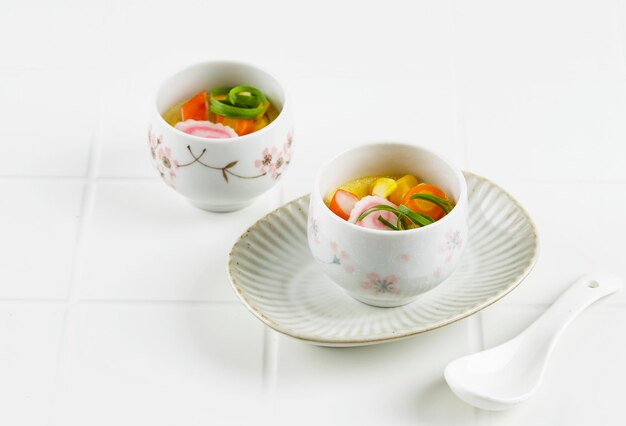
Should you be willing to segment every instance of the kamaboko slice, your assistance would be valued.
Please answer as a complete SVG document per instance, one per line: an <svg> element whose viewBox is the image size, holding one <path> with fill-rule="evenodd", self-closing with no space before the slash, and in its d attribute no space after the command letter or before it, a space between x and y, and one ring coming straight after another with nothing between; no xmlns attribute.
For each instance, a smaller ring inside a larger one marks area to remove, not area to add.
<svg viewBox="0 0 626 426"><path fill-rule="evenodd" d="M223 138L233 138L238 136L234 130L228 126L218 123L214 123L210 121L198 121L190 119L188 120L182 121L176 124L175 127L185 133L200 137L216 139Z"/></svg>
<svg viewBox="0 0 626 426"><path fill-rule="evenodd" d="M383 204L397 209L397 206L386 199L379 196L366 196L357 202L352 210L348 221L362 227L373 229L386 230L391 230L377 218L380 217L395 225L397 221L397 217L393 212L381 210L370 213L360 221L356 220L367 210L371 208Z"/></svg>

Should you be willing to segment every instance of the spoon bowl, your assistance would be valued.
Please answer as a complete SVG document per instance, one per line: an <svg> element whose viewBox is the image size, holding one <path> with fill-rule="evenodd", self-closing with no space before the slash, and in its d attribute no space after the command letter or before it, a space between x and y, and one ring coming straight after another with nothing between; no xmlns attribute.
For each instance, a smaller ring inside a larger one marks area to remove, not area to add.
<svg viewBox="0 0 626 426"><path fill-rule="evenodd" d="M528 399L534 394L541 384L549 358L561 334L577 315L594 302L621 289L623 284L620 278L611 274L590 274L579 279L538 319L518 336L507 342L490 349L463 357L451 362L445 369L444 376L453 392L467 403L486 410L504 410Z"/></svg>

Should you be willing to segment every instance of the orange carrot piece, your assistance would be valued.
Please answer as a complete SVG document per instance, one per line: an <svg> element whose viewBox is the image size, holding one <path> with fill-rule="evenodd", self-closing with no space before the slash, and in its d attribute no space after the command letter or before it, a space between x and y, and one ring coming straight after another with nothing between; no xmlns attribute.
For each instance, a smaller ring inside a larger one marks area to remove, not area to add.
<svg viewBox="0 0 626 426"><path fill-rule="evenodd" d="M435 221L441 219L446 213L438 206L430 201L418 199L410 199L411 195L422 193L430 194L443 199L447 199L445 192L436 186L428 183L420 183L409 190L404 197L402 201L402 204L416 212L427 215L434 219Z"/></svg>
<svg viewBox="0 0 626 426"><path fill-rule="evenodd" d="M216 114L215 117L216 122L230 127L240 136L242 136L254 132L254 124L255 120L251 119L239 119L221 116Z"/></svg>
<svg viewBox="0 0 626 426"><path fill-rule="evenodd" d="M207 121L209 116L208 115L209 110L208 108L207 95L205 91L202 91L184 103L181 107L181 115L182 121L186 120L191 119L199 121Z"/></svg>
<svg viewBox="0 0 626 426"><path fill-rule="evenodd" d="M350 192L340 189L338 189L335 193L331 201L329 206L330 210L343 219L347 221L350 217L350 214L355 205L359 200L357 196Z"/></svg>

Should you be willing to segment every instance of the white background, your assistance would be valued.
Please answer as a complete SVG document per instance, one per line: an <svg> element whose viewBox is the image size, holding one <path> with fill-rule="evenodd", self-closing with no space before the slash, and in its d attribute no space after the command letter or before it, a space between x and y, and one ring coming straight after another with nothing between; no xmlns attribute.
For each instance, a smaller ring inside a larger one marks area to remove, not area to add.
<svg viewBox="0 0 626 426"><path fill-rule="evenodd" d="M390 424L411 425L614 425L626 423L623 386L626 379L626 295L616 295L593 306L568 329L554 355L544 385L534 399L510 412L490 414L467 406L453 395L441 377L444 366L456 357L505 341L527 326L574 278L592 269L612 271L626 278L626 0L438 1L403 2L143 0L66 1L2 0L0 19L0 425ZM530 212L539 227L542 254L534 271L512 295L465 321L404 341L371 347L338 350L309 346L268 331L238 302L227 281L224 259L236 237L261 215L309 189L313 175L320 163L336 152L363 142L394 139L420 143L448 155L464 168L490 178L510 191ZM292 93L297 116L294 161L282 184L250 208L233 214L217 215L193 209L158 179L150 164L146 146L147 114L156 84L173 71L194 61L227 57L257 63L278 73Z"/></svg>

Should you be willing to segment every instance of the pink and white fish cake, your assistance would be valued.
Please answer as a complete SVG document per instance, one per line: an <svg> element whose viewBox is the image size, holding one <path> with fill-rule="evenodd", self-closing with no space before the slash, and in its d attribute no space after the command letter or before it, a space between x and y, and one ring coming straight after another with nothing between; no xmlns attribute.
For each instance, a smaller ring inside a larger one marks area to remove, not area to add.
<svg viewBox="0 0 626 426"><path fill-rule="evenodd" d="M357 223L357 219L367 210L375 206L383 204L397 209L397 206L383 197L377 196L365 196L354 205L349 217L348 222L367 228L382 230L390 230L390 228L383 224L377 217L381 217L394 225L397 221L397 215L389 211L377 211L367 215L367 216Z"/></svg>
<svg viewBox="0 0 626 426"><path fill-rule="evenodd" d="M224 138L230 138L237 137L236 132L231 127L218 123L214 123L210 121L198 121L191 119L190 119L176 123L175 128L185 133L196 136L215 139Z"/></svg>

